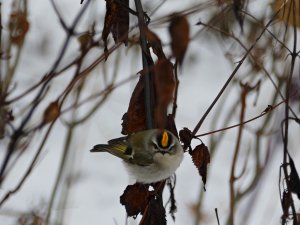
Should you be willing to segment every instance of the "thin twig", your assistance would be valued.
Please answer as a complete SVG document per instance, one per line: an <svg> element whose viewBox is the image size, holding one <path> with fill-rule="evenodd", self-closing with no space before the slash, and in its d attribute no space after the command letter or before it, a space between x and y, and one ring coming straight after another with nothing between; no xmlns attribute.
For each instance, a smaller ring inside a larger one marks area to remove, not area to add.
<svg viewBox="0 0 300 225"><path fill-rule="evenodd" d="M44 146L51 131L55 122L54 120L50 125L39 147L33 159L30 164L29 168L28 168L19 182L15 188L11 190L1 199L0 204L0 208L9 198L12 195L18 192L31 173L35 167L37 161Z"/></svg>
<svg viewBox="0 0 300 225"><path fill-rule="evenodd" d="M114 86L110 85L108 85L105 89L100 91L100 92L93 94L80 101L79 103L75 104L75 103L70 106L62 111L61 114L62 114L66 113L74 108L78 108L81 106L94 99L96 99L100 96L102 95L106 95L108 93L125 84L134 79L137 79L136 73L135 75L132 75L116 84Z"/></svg>
<svg viewBox="0 0 300 225"><path fill-rule="evenodd" d="M218 217L218 212L217 208L215 208L215 212L218 224L219 225L220 225L219 216Z"/></svg>
<svg viewBox="0 0 300 225"><path fill-rule="evenodd" d="M239 127L246 124L258 119L264 116L272 111L280 105L286 102L285 99L277 104L271 107L270 109L266 110L259 115L244 121L240 123L223 128L212 131L205 133L200 134L195 136L196 138L201 137L209 135L220 132L231 129L237 127Z"/></svg>
<svg viewBox="0 0 300 225"><path fill-rule="evenodd" d="M176 117L177 103L178 89L179 85L178 72L178 66L177 59L174 66L175 83L174 99L173 102L172 115L174 119Z"/></svg>
<svg viewBox="0 0 300 225"><path fill-rule="evenodd" d="M67 138L66 138L64 147L63 152L63 156L62 156L58 172L55 182L54 189L53 187L50 199L44 224L47 225L49 224L49 219L50 221L52 209L59 185L60 184L63 173L64 170L66 165L66 161L69 155L70 149L70 144L72 140L74 130L74 126L70 126L67 133Z"/></svg>
<svg viewBox="0 0 300 225"><path fill-rule="evenodd" d="M263 29L259 36L257 37L255 41L247 51L236 67L229 77L220 91L214 100L208 108L200 120L195 127L192 132L192 136L196 136L195 135L198 131L208 115L214 106L222 95L225 90L233 78L236 74L239 69L252 50L258 42L266 30L271 24L279 12L279 11L276 13L275 13Z"/></svg>
<svg viewBox="0 0 300 225"><path fill-rule="evenodd" d="M236 37L233 33L229 33L225 31L211 25L201 22L201 25L205 26L222 34L233 39L243 48L247 51L247 49L245 45L241 42L239 38ZM250 55L253 60L253 61L258 67L262 69L274 87L281 97L283 99L285 99L280 89L276 84L274 80L263 64L257 63L254 56L251 52L249 55ZM295 117L298 117L292 108L293 107L289 107L290 110ZM291 52L290 49L289 52Z"/></svg>
<svg viewBox="0 0 300 225"><path fill-rule="evenodd" d="M24 133L24 128L31 118L39 103L39 99L43 94L51 80L52 76L57 68L61 60L66 52L67 47L69 44L70 39L73 34L73 33L68 32L63 45L60 52L49 73L47 77L47 81L43 84L33 101L33 105L27 114L22 121L20 125L13 134L11 139L5 156L0 170L0 187L3 181L3 175L10 159L16 147L20 137L25 134ZM75 18L70 28L70 30L74 30L86 9L90 1L91 0L87 0L87 3L84 5Z"/></svg>
<svg viewBox="0 0 300 225"><path fill-rule="evenodd" d="M62 15L59 11L54 1L55 0L51 0L51 3L54 10L57 15L62 26L67 32L67 33L71 31L69 29L68 27L64 21L62 17Z"/></svg>
<svg viewBox="0 0 300 225"><path fill-rule="evenodd" d="M294 5L293 10L293 19L294 25L293 29L294 33L293 48L293 52L291 55L291 66L290 71L288 77L286 81L286 95L285 116L284 127L283 142L284 146L283 147L283 168L284 176L287 186L288 190L288 194L291 200L291 205L293 216L293 224L298 224L297 219L297 217L294 203L293 198L291 192L290 182L288 182L288 176L289 178L287 165L288 165L287 161L288 155L288 146L289 126L289 122L288 118L290 117L289 112L290 88L292 83L292 79L297 55L297 35L296 18L295 5L295 1L293 0L290 2L291 8L293 4ZM283 219L282 223L284 223L286 219Z"/></svg>
<svg viewBox="0 0 300 225"><path fill-rule="evenodd" d="M48 75L45 75L40 81L29 88L19 95L8 100L6 100L4 104L9 105L14 102L19 100L33 91L37 88L43 83L47 80ZM104 61L105 57L105 55L103 54L93 62L85 69L81 73L82 76L85 76L96 67L99 63ZM55 77L59 75L69 69L76 64L77 64L80 59L81 55L67 65L61 69L55 72L52 77ZM112 46L108 51L107 53L108 55L115 51L122 44L122 40ZM162 6L167 0L162 0L162 3L160 4L151 11L150 15L154 15L158 8ZM130 31L135 30L133 29L137 27L136 23L135 25L131 26ZM99 41L95 41L95 43L93 47L97 44L98 46ZM124 35L124 39L125 37L127 35ZM120 39L123 40L123 38Z"/></svg>
<svg viewBox="0 0 300 225"><path fill-rule="evenodd" d="M272 31L269 30L271 29L266 29L266 30L279 44L280 42L280 46L281 44L285 50L286 49L289 53L292 53L292 51L287 47L285 43L280 40L276 36ZM264 25L254 16L250 13L242 9L241 12L242 12L246 15L253 19L259 26L264 27Z"/></svg>
<svg viewBox="0 0 300 225"><path fill-rule="evenodd" d="M243 130L244 126L242 124L239 128L236 144L235 148L232 162L231 167L231 173L229 182L230 192L230 200L229 217L228 221L229 225L234 225L235 205L235 191L234 184L236 180L237 179L235 174L236 166L240 149L240 145L241 143ZM246 98L249 92L250 91L249 86L245 85L242 86L241 103L240 122L244 121L245 112L246 106Z"/></svg>

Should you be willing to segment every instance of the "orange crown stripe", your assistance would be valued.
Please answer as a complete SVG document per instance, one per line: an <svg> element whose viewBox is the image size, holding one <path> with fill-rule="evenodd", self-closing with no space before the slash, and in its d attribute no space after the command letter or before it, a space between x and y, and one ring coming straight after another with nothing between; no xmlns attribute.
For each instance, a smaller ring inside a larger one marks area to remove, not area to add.
<svg viewBox="0 0 300 225"><path fill-rule="evenodd" d="M164 131L162 137L161 143L162 147L167 147L168 145L168 135L166 131Z"/></svg>

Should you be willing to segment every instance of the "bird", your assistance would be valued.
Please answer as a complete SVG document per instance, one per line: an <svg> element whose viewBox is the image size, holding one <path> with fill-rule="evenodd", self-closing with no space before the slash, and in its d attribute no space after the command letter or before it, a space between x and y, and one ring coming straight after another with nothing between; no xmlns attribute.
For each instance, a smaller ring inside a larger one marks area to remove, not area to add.
<svg viewBox="0 0 300 225"><path fill-rule="evenodd" d="M123 159L125 167L132 178L138 183L148 184L155 183L168 178L175 172L180 165L183 159L184 153L182 146L176 136L166 129L149 129L130 134L130 135L114 139L108 141L108 144L99 144L94 146L89 152L107 152L119 158Z"/></svg>

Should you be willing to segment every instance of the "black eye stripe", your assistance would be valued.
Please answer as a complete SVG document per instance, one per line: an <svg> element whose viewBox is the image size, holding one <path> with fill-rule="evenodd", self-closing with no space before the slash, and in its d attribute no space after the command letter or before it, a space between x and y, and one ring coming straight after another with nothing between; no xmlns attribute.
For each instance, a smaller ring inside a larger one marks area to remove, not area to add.
<svg viewBox="0 0 300 225"><path fill-rule="evenodd" d="M158 149L158 147L156 143L153 143L154 148L157 149Z"/></svg>

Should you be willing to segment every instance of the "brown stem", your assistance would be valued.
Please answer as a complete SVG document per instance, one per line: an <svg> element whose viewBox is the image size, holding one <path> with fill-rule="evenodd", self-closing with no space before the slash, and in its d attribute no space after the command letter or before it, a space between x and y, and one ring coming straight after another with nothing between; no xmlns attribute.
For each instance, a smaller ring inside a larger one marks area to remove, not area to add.
<svg viewBox="0 0 300 225"><path fill-rule="evenodd" d="M271 106L271 108L267 110L266 110L259 115L244 121L243 121L240 123L233 125L220 129L197 135L194 137L201 137L216 133L231 129L237 127L239 127L246 124L251 122L264 116L272 111L280 105L286 102L285 99L274 106Z"/></svg>
<svg viewBox="0 0 300 225"><path fill-rule="evenodd" d="M176 81L175 86L175 91L173 103L172 114L173 118L177 117L176 116L177 104L178 88L179 86L178 71L178 66L177 59L174 66L174 67L175 83Z"/></svg>
<svg viewBox="0 0 300 225"><path fill-rule="evenodd" d="M229 225L234 225L235 201L235 193L234 184L236 180L235 172L236 168L237 161L240 149L240 144L241 142L244 125L242 124L239 128L236 145L235 147L233 159L231 168L230 183L229 181L230 187L230 206L229 211L230 209L229 218ZM249 91L249 87L247 86L243 86L243 88L241 96L241 105L240 121L241 123L244 119L246 106L246 98L247 94Z"/></svg>
<svg viewBox="0 0 300 225"><path fill-rule="evenodd" d="M293 217L293 224L298 224L296 212L294 203L293 198L291 192L290 182L288 182L289 177L288 170L288 164L287 160L288 156L288 147L289 125L289 106L290 92L290 88L292 83L292 79L297 55L297 34L296 19L295 2L296 1L292 0L290 4L292 6L290 7L295 6L291 9L293 9L294 35L293 52L291 55L291 66L287 81L286 82L286 95L285 116L284 124L283 143L284 143L283 150L283 168L284 176L287 186L288 190L288 194L291 200L291 205ZM283 224L284 222L285 218L282 222Z"/></svg>
<svg viewBox="0 0 300 225"><path fill-rule="evenodd" d="M149 65L149 61L152 61L149 49L147 45L147 38L144 31L145 31L146 24L144 16L145 16L142 5L140 0L135 0L136 10L138 15L138 19L140 34L140 41L142 52L142 58L144 74L144 91L145 95L146 127L148 129L150 129L154 127L153 118L153 105L154 101L153 96L154 91L153 90L153 82L149 67L153 65Z"/></svg>
<svg viewBox="0 0 300 225"><path fill-rule="evenodd" d="M3 181L3 176L4 174L9 161L16 147L19 140L22 136L24 133L24 129L27 124L31 118L39 104L39 100L45 91L47 89L48 85L52 79L53 74L55 74L55 70L56 70L63 57L70 42L70 40L73 34L72 32L67 32L67 34L63 45L60 52L49 73L47 77L47 80L42 86L35 97L33 101L33 104L29 111L25 116L20 125L15 131L13 134L6 152L6 154L2 163L0 171L0 187ZM75 18L69 30L72 31L75 29L83 14L87 8L88 4L91 0L87 0L88 2L84 5Z"/></svg>

